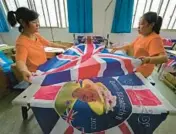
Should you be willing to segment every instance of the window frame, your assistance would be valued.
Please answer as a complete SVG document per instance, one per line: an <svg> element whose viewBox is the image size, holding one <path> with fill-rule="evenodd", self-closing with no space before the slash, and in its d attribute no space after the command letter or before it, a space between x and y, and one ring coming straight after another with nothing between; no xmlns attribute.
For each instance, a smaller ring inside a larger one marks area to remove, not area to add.
<svg viewBox="0 0 176 134"><path fill-rule="evenodd" d="M171 14L170 15L167 26L165 26L167 27L163 29L163 28L160 30L165 31L176 31L176 28L174 30L174 27L176 27L176 22L176 17L174 17L174 15L176 12L176 2L175 5L173 9ZM169 7L169 2L170 4L171 0L160 0L159 3L157 11L157 14L160 14L163 5L164 1L167 2L167 3L163 10L164 10L164 12L162 16L161 16L163 19L164 20L167 10L171 7ZM134 3L135 3L134 6L133 14L132 23L132 29L137 29L137 27L134 27L134 23L136 20L136 16L137 12L139 12L141 11L137 8L140 6L139 1L144 1L144 0L135 0ZM146 12L151 11L151 8L154 0L148 1L149 0L145 0L145 2L144 3L145 5L143 11L143 15ZM147 2L150 6L149 5L149 9L148 11L144 11L146 10ZM172 20L173 23L172 26L170 25ZM173 16L174 18L172 18ZM148 3L149 2L151 3Z"/></svg>
<svg viewBox="0 0 176 134"><path fill-rule="evenodd" d="M52 28L67 29L68 27L68 19L66 14L67 12L66 13L65 3L67 2L66 0L62 0L63 2L63 6L62 4L64 11L63 10L65 18L65 24L64 22L65 28L63 25L61 19L62 19L61 15L61 11L62 12L60 8L56 9L56 8L61 6L60 4L60 0L53 0L54 5L54 9L53 9L55 13L56 21L56 25L58 26L52 26L51 21L50 15L52 15L49 12L49 7L47 5L49 1L50 0L40 0L41 5L42 15L44 19L44 22L42 22L46 25L40 25L40 28ZM33 10L37 12L36 5L35 1L38 1L36 0L27 0L27 2L28 8ZM8 5L6 1L8 0L2 0L2 4L4 5L5 9L5 11L6 13L11 10ZM14 0L14 1L16 8L19 8L20 7L19 0ZM43 2L47 3L46 4L46 8L45 10L47 11L44 11L44 6ZM46 16L48 16L49 25L47 25L47 21ZM60 11L59 12L59 16L58 14L56 10ZM59 26L59 22L60 20L60 24ZM57 2L57 7L56 5Z"/></svg>

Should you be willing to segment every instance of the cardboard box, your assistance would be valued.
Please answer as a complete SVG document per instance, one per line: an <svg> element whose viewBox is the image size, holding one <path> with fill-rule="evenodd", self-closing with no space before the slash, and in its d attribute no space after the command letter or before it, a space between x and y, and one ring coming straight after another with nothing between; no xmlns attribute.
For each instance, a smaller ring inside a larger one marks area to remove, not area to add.
<svg viewBox="0 0 176 134"><path fill-rule="evenodd" d="M174 76L170 73L166 73L165 75L164 73L164 78L169 82L175 87L176 87L176 77Z"/></svg>
<svg viewBox="0 0 176 134"><path fill-rule="evenodd" d="M0 98L3 97L3 96L8 94L9 92L9 88L8 90L9 84L8 79L6 75L4 73L2 69L0 67Z"/></svg>

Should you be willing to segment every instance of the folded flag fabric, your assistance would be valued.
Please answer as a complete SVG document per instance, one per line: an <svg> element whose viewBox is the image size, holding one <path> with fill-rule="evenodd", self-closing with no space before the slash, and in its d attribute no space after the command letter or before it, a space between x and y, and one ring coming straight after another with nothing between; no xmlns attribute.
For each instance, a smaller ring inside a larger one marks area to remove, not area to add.
<svg viewBox="0 0 176 134"><path fill-rule="evenodd" d="M166 63L162 65L162 69L160 73L161 76L160 77L165 73L167 72L171 73L175 73L176 71L176 57L174 56L172 57L170 57L167 63Z"/></svg>
<svg viewBox="0 0 176 134"><path fill-rule="evenodd" d="M5 52L0 51L0 67L2 68L3 72L10 72L11 70L11 66L13 63L13 61L7 57L4 53Z"/></svg>
<svg viewBox="0 0 176 134"><path fill-rule="evenodd" d="M106 77L86 79L73 82L60 83L56 85L48 86L40 86L40 88L34 95L31 101L31 106L34 112L34 113L47 111L47 114L51 116L49 120L45 115L41 119L40 114L36 114L36 118L41 122L40 124L43 129L44 133L49 133L54 134L58 133L67 134L86 134L84 133L100 134L152 134L157 127L165 120L168 114L168 109L166 109L164 101L159 93L152 87L148 85L145 78L140 75L133 74L130 74L117 77ZM53 122L48 125L46 124L49 122Z"/></svg>
<svg viewBox="0 0 176 134"><path fill-rule="evenodd" d="M112 54L106 49L101 45L93 44L89 43L91 44L81 44L73 47L68 50L63 54L57 56L53 58L44 64L40 66L36 72L34 77L32 78L32 82L37 84L39 83L43 86L51 85L63 82L67 82L69 81L82 79L95 77L99 77L118 76L125 75L131 73L133 73L140 64L141 66L141 60L126 56L118 54Z"/></svg>

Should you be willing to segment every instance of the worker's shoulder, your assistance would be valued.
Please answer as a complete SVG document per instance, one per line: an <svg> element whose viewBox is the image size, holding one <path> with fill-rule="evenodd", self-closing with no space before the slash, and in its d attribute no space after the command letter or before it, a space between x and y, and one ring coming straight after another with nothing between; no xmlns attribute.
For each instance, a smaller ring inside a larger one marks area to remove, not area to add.
<svg viewBox="0 0 176 134"><path fill-rule="evenodd" d="M16 42L16 46L26 46L26 47L30 44L30 40L26 37L22 35L21 35L17 38Z"/></svg>
<svg viewBox="0 0 176 134"><path fill-rule="evenodd" d="M155 39L162 40L161 36L160 35L153 32L150 37L150 41L151 40Z"/></svg>

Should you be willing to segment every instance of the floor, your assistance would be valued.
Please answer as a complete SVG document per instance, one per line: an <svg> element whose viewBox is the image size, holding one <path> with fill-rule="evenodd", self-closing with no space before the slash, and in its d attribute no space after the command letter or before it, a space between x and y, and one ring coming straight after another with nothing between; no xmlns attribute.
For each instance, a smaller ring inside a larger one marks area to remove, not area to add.
<svg viewBox="0 0 176 134"><path fill-rule="evenodd" d="M158 89L165 98L175 107L176 107L176 94L174 94L174 92L165 85L165 84L158 80L158 75L155 71L152 75L153 80L156 82L156 86L155 84L156 89ZM155 131L154 134L176 134L176 128L175 126L176 116L172 115L170 115L166 118L168 119L160 125Z"/></svg>
<svg viewBox="0 0 176 134"><path fill-rule="evenodd" d="M21 110L19 106L13 106L11 103L11 101L21 92L11 92L9 95L1 99L0 100L0 134L42 134L42 132L33 114L32 115L32 111L29 111L29 120L25 121L23 121L21 114Z"/></svg>
<svg viewBox="0 0 176 134"><path fill-rule="evenodd" d="M11 103L11 102L20 92L15 91L17 92L12 92L7 96L1 99L0 100L0 134L42 134L42 132L33 114L32 115L32 111L30 111L29 116L29 120L25 121L22 120L20 108L19 106L13 106ZM153 133L156 134L174 134L176 133L176 129L175 124L176 116L170 115L169 115L166 121L160 125L160 127ZM165 85L160 81L158 80L157 73L154 73L152 76L156 83L156 87L170 102L170 103L176 107L176 96L173 92L172 90L171 90Z"/></svg>

